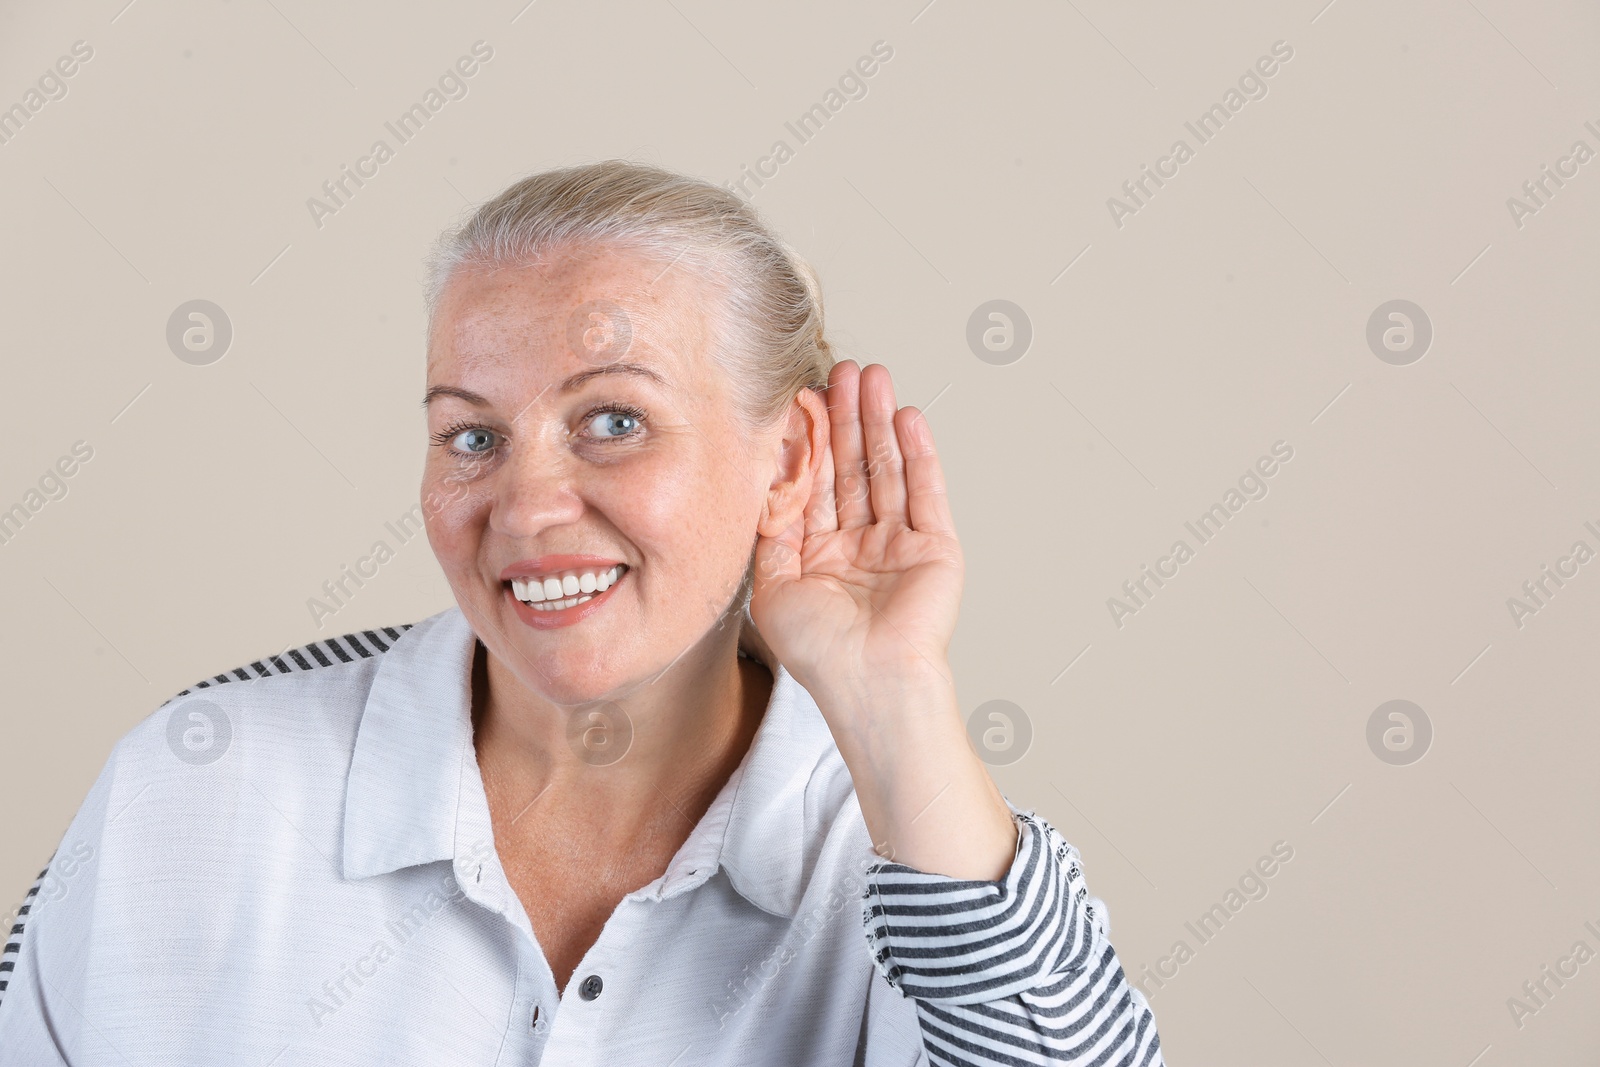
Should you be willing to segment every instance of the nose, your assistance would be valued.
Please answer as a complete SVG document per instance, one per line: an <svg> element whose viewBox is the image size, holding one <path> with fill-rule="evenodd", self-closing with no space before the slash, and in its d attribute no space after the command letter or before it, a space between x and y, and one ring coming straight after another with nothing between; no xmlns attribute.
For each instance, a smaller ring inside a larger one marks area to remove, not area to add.
<svg viewBox="0 0 1600 1067"><path fill-rule="evenodd" d="M495 497L489 523L496 532L510 538L534 538L548 528L578 521L584 509L576 460L560 441L545 435L522 438L496 474Z"/></svg>

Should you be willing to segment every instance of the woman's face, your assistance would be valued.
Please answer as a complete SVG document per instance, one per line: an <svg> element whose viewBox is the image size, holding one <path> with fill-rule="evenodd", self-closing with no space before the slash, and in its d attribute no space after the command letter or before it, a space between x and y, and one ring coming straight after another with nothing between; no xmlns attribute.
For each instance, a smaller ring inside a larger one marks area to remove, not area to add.
<svg viewBox="0 0 1600 1067"><path fill-rule="evenodd" d="M752 436L740 428L724 378L709 359L721 296L682 266L670 268L627 252L585 250L550 257L538 265L458 273L441 296L429 342L427 420L431 440L422 487L428 537L465 615L489 651L528 688L559 704L574 705L611 696L649 679L716 632L745 572L782 456L774 434Z"/></svg>

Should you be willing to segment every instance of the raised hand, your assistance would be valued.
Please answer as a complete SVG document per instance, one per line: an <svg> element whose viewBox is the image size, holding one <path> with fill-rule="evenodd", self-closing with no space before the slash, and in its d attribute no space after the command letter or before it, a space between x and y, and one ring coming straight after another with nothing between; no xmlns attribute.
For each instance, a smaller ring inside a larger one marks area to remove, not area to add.
<svg viewBox="0 0 1600 1067"><path fill-rule="evenodd" d="M813 695L851 772L865 821L879 852L921 870L964 878L997 879L1008 869L1017 842L1016 829L1004 801L968 741L947 656L957 619L965 566L949 510L945 482L926 420L914 407L898 409L887 368L844 361L832 368L827 392L828 442L804 515L777 537L762 536L757 548L750 616L776 659Z"/></svg>
<svg viewBox="0 0 1600 1067"><path fill-rule="evenodd" d="M950 513L943 475L925 417L913 406L898 410L888 369L876 364L860 369L850 360L833 367L826 396L831 440L803 516L780 536L760 538L750 613L774 654L802 684L926 672L945 678L948 646L957 621L965 565Z"/></svg>

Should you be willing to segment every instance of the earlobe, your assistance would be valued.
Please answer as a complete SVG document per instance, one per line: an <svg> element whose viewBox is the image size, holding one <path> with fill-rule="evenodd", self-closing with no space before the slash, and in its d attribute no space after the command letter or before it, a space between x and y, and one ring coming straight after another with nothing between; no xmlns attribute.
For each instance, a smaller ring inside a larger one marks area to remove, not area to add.
<svg viewBox="0 0 1600 1067"><path fill-rule="evenodd" d="M757 531L761 536L777 537L783 533L785 525L778 522L778 515L786 508L789 495L783 489L774 487L763 501Z"/></svg>

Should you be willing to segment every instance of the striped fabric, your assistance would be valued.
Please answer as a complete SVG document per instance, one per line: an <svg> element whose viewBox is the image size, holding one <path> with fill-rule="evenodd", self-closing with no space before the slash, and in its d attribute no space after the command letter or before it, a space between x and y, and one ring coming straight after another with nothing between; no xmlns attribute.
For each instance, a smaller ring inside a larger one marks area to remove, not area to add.
<svg viewBox="0 0 1600 1067"><path fill-rule="evenodd" d="M415 624L409 624L350 633L300 646L201 681L175 694L160 706L166 705L179 698L213 686L302 671L369 658L387 651L391 644Z"/></svg>
<svg viewBox="0 0 1600 1067"><path fill-rule="evenodd" d="M24 929L33 904L49 871L49 863L54 861L54 853L25 896L23 902L18 911L15 923L8 932L3 950L0 954L0 1000L2 1000L9 983L19 956Z"/></svg>
<svg viewBox="0 0 1600 1067"><path fill-rule="evenodd" d="M873 866L865 895L864 922L875 965L889 983L914 1000L930 1062L937 1065L1095 1064L1101 1067L1158 1067L1164 1063L1152 1014L1144 997L1130 986L1112 948L1103 902L1088 896L1079 854L1054 828L1031 812L1016 812L1020 840L1012 868L1002 882L955 880L887 862Z"/></svg>

